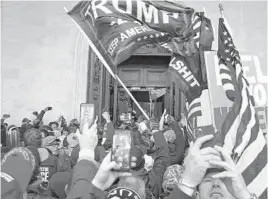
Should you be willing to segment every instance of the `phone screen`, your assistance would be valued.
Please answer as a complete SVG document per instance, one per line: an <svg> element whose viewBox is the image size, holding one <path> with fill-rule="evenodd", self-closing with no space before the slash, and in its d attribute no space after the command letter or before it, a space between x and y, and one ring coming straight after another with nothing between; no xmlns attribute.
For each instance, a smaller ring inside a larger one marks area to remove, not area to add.
<svg viewBox="0 0 268 199"><path fill-rule="evenodd" d="M130 161L131 143L131 131L127 130L120 129L116 129L113 138L113 142L111 159L122 166L120 168L119 170L126 171L130 169Z"/></svg>
<svg viewBox="0 0 268 199"><path fill-rule="evenodd" d="M83 128L85 123L87 122L89 125L89 126L93 123L94 119L94 104L90 104L82 103L80 106L80 130L81 132Z"/></svg>

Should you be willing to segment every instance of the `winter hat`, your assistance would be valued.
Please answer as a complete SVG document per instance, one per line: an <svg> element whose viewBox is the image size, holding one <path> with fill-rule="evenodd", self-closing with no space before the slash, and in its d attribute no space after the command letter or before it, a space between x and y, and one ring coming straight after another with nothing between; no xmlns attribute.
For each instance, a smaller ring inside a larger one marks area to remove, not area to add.
<svg viewBox="0 0 268 199"><path fill-rule="evenodd" d="M168 167L164 174L163 178L163 182L162 186L165 193L168 193L172 191L174 187L178 185L179 181L180 177L181 178L183 171L183 167L177 164L176 164Z"/></svg>
<svg viewBox="0 0 268 199"><path fill-rule="evenodd" d="M125 188L119 187L118 188L112 189L109 193L107 197L107 199L126 199L124 198L133 199L141 199L141 197L134 191L130 189L123 187Z"/></svg>
<svg viewBox="0 0 268 199"><path fill-rule="evenodd" d="M55 193L58 198L59 199L65 199L67 196L65 192L65 187L68 183L70 178L71 178L71 172L56 172L51 178L49 182L50 186L52 192Z"/></svg>
<svg viewBox="0 0 268 199"><path fill-rule="evenodd" d="M27 148L23 147L19 147L13 149L6 154L2 160L1 165L1 184L2 189L1 198L7 198L5 199L14 198L22 198L22 195L29 183L33 173L36 169L37 165L36 159L32 151ZM20 169L17 168L18 164L20 167Z"/></svg>
<svg viewBox="0 0 268 199"><path fill-rule="evenodd" d="M175 141L176 137L176 136L175 132L171 129L169 130L168 130L164 132L164 136L167 142L172 143Z"/></svg>
<svg viewBox="0 0 268 199"><path fill-rule="evenodd" d="M42 138L41 131L37 129L33 128L26 130L26 132L24 134L24 142L26 146L34 146L38 148L41 147L42 142Z"/></svg>

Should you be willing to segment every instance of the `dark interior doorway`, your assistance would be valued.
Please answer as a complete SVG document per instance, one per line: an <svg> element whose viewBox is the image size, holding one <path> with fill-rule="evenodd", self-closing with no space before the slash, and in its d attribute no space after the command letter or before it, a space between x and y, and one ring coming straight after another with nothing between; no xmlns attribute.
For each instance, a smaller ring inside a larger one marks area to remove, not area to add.
<svg viewBox="0 0 268 199"><path fill-rule="evenodd" d="M143 109L144 109L148 116L150 115L150 98L149 91L132 91L131 93L138 102ZM153 101L152 111L153 117L159 120L163 112L164 108L164 96L161 97L160 97L155 101ZM132 109L136 111L138 117L141 115L143 115L139 108L138 107L134 102L133 100L130 100L130 102Z"/></svg>

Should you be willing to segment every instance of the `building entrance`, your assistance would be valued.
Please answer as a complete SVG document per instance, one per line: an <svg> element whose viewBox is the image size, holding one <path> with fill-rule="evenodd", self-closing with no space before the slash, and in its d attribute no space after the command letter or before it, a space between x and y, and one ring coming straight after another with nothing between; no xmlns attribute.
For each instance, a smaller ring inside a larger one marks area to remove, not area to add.
<svg viewBox="0 0 268 199"><path fill-rule="evenodd" d="M153 88L145 88L137 90L138 89L133 90L131 87L130 89L133 96L149 117L152 117L158 120L160 119L165 107L165 95L164 95L160 97L155 100L151 100L150 93L152 89ZM119 115L120 114L127 112L130 107L133 111L134 109L137 114L137 117L144 115L142 113L136 104L130 97L124 95L123 99L119 97L118 106ZM122 87L121 89L120 87L119 92L119 93L123 93L125 92Z"/></svg>

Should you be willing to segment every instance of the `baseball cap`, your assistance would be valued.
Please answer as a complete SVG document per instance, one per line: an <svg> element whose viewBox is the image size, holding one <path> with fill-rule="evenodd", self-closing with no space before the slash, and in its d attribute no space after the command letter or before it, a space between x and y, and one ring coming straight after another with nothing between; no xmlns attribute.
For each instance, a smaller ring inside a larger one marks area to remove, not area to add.
<svg viewBox="0 0 268 199"><path fill-rule="evenodd" d="M169 193L175 186L177 186L182 175L183 171L183 167L180 165L176 164L168 167L163 176L163 182L162 186L165 193Z"/></svg>
<svg viewBox="0 0 268 199"><path fill-rule="evenodd" d="M44 138L42 144L44 147L47 146L51 145L54 141L60 142L60 139L56 138L58 137L52 136L48 136Z"/></svg>
<svg viewBox="0 0 268 199"><path fill-rule="evenodd" d="M35 158L33 153L28 149L24 147L19 147L13 149L6 154L2 160L1 175L1 198L7 199L12 198L22 198L22 195L29 183L33 173L36 168L37 164L36 158ZM17 165L19 165L20 169L17 168Z"/></svg>
<svg viewBox="0 0 268 199"><path fill-rule="evenodd" d="M66 140L67 138L68 145L72 148L78 145L79 141L78 143L78 139L75 133L71 133L67 136Z"/></svg>
<svg viewBox="0 0 268 199"><path fill-rule="evenodd" d="M22 121L22 123L27 123L31 122L31 120L27 118L24 118Z"/></svg>

